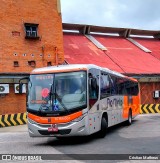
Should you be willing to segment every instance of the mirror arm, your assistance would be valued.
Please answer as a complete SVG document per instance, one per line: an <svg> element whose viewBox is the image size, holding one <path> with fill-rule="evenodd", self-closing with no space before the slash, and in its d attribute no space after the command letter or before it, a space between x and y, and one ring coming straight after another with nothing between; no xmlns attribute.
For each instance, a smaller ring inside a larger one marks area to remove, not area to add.
<svg viewBox="0 0 160 163"><path fill-rule="evenodd" d="M21 81L23 80L27 80L25 79L29 80L29 77L23 77L25 78L21 78L19 81L19 93L22 94L23 84Z"/></svg>

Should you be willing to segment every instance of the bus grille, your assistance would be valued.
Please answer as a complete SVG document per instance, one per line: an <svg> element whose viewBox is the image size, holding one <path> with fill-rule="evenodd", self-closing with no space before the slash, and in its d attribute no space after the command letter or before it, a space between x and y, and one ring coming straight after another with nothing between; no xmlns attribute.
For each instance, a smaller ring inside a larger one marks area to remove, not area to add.
<svg viewBox="0 0 160 163"><path fill-rule="evenodd" d="M56 134L64 135L69 134L71 131L71 129L63 129L65 130L60 130L57 132L49 132L46 130L38 130L38 132L42 135L58 135Z"/></svg>

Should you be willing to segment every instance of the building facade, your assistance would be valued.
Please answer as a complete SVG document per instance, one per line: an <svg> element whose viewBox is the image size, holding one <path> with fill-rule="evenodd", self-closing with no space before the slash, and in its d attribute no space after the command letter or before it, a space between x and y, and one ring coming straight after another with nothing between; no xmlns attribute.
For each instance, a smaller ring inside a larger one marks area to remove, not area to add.
<svg viewBox="0 0 160 163"><path fill-rule="evenodd" d="M35 68L54 65L59 64L63 64L64 60L63 45L62 22L60 6L60 0L22 0L24 1L16 0L2 0L0 3L0 68L0 115L6 114L15 113L25 112L26 108L26 101L25 99L26 95L26 91L21 95L17 93L18 86L17 86L19 79L23 77L28 76L30 72Z"/></svg>
<svg viewBox="0 0 160 163"><path fill-rule="evenodd" d="M16 113L22 113L26 111L26 88L24 88L24 94L18 94L18 84L20 78L28 76L31 71L36 68L60 64L64 64L64 60L70 64L80 63L81 64L95 64L103 67L107 67L111 69L127 75L132 76L138 79L140 83L140 87L142 110L145 113L156 112L160 112L160 84L160 52L159 48L160 44L159 37L159 31L150 31L131 29L122 28L102 27L86 25L66 24L62 22L60 4L60 0L9 0L2 0L0 6L0 86L0 116L2 115ZM142 36L152 36L152 38L147 38ZM27 86L27 81L24 80L25 86ZM143 37L138 38L139 34ZM154 93L158 94L155 98ZM65 30L69 31L71 32L65 32Z"/></svg>

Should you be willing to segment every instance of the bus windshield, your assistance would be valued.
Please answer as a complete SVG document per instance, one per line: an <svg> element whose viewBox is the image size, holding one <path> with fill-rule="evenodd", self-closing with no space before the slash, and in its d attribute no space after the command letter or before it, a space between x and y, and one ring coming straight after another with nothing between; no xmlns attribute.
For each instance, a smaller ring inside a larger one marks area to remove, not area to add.
<svg viewBox="0 0 160 163"><path fill-rule="evenodd" d="M87 96L86 87L87 89L86 82L86 72L84 71L81 71L77 72L58 73L54 74L44 74L32 75L30 76L30 80L28 86L29 93L28 95L27 110L31 112L31 111L43 113L48 113L54 114L73 111L78 109L82 109L87 106Z"/></svg>

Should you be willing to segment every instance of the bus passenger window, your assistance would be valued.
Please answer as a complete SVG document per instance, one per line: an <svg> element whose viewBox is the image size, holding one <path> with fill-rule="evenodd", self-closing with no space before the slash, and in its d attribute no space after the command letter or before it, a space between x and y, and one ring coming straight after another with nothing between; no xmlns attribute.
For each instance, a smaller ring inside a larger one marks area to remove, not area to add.
<svg viewBox="0 0 160 163"><path fill-rule="evenodd" d="M97 94L98 96L97 91L97 82L95 78L91 78L90 81L90 92L89 96L90 94L90 99L97 99L98 98Z"/></svg>
<svg viewBox="0 0 160 163"><path fill-rule="evenodd" d="M111 93L111 87L108 74L102 73L101 74L100 82L101 84L101 99L102 99L110 95Z"/></svg>
<svg viewBox="0 0 160 163"><path fill-rule="evenodd" d="M89 86L89 103L90 107L94 105L97 101L99 96L99 71L96 69L90 69L89 72L88 76L89 82L88 80Z"/></svg>
<svg viewBox="0 0 160 163"><path fill-rule="evenodd" d="M127 95L127 91L125 85L125 81L126 83L125 79L121 78L119 78L117 82L117 90L119 95Z"/></svg>
<svg viewBox="0 0 160 163"><path fill-rule="evenodd" d="M111 94L114 95L118 93L117 86L117 78L114 76L110 75L111 91Z"/></svg>

